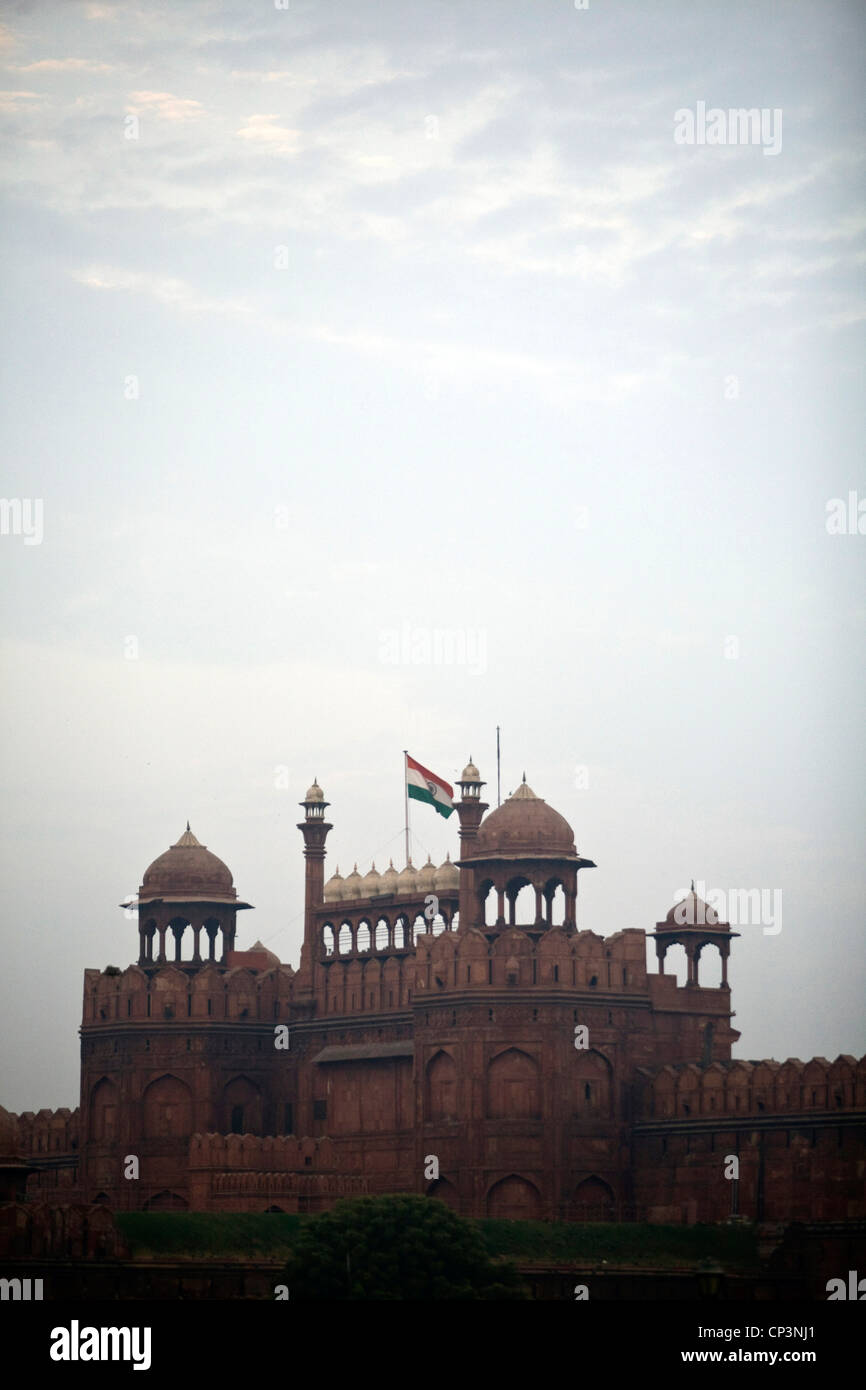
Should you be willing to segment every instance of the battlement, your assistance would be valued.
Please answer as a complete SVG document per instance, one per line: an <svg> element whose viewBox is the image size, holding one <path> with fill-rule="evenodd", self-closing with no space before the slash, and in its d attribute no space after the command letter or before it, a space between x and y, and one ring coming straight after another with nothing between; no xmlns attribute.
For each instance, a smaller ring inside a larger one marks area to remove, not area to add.
<svg viewBox="0 0 866 1390"><path fill-rule="evenodd" d="M310 1168L326 1171L335 1169L340 1166L335 1146L330 1138L297 1138L293 1136L257 1136L249 1134L239 1134L196 1133L190 1138L189 1153L189 1166L191 1171L198 1169L228 1169L264 1171L285 1173Z"/></svg>
<svg viewBox="0 0 866 1390"><path fill-rule="evenodd" d="M116 973L85 971L83 1018L84 1026L123 1022L189 1023L228 1020L241 1023L285 1018L294 997L297 976L290 966L280 964L264 970L251 969L246 963L224 967L209 963L192 971L169 963L147 971L137 964Z"/></svg>
<svg viewBox="0 0 866 1390"><path fill-rule="evenodd" d="M637 1117L643 1120L706 1117L822 1113L828 1115L866 1109L866 1056L858 1060L849 1055L840 1055L833 1063L821 1057L804 1062L793 1057L781 1063L773 1059L716 1061L704 1068L691 1063L666 1065L659 1069L638 1068L636 1076Z"/></svg>
<svg viewBox="0 0 866 1390"><path fill-rule="evenodd" d="M26 1111L12 1118L16 1121L20 1153L38 1157L67 1154L77 1151L79 1140L79 1110L62 1107L56 1110L42 1109L38 1112Z"/></svg>
<svg viewBox="0 0 866 1390"><path fill-rule="evenodd" d="M462 933L419 938L415 950L415 993L440 992L443 988L456 989L489 986L496 988L526 988L536 985L554 988L625 992L646 992L645 932L632 928L604 938L591 931L568 933L562 928L552 927L536 938L517 926L499 932L492 941L477 927Z"/></svg>

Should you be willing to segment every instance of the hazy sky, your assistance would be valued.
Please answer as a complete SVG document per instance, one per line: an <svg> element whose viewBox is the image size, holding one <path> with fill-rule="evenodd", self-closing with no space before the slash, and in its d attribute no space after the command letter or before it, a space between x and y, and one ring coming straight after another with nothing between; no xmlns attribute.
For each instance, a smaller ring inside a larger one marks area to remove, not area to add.
<svg viewBox="0 0 866 1390"><path fill-rule="evenodd" d="M693 875L710 889L782 892L782 931L742 925L729 969L742 1057L864 1053L863 536L855 532L863 473L863 9L861 4L677 3L451 0L100 4L5 3L2 14L4 461L2 565L3 953L1 1101L14 1110L77 1104L82 970L136 959L137 929L117 907L186 824L229 865L255 912L241 915L238 945L261 939L297 967L303 902L299 800L315 774L331 802L328 871L402 864L402 748L450 780L472 754L495 799L495 726L502 725L504 795L522 776L574 825L579 850L599 865L580 876L579 926L603 933L654 926ZM458 852L456 822L414 809L415 860ZM828 504L850 496L855 528L828 527ZM762 109L765 129L737 129L731 108ZM694 143L675 139L684 111L694 113Z"/></svg>

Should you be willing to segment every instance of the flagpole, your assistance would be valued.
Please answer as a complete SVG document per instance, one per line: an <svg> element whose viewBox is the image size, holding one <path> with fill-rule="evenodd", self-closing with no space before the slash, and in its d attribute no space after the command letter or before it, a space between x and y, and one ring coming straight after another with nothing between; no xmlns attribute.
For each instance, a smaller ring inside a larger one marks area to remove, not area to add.
<svg viewBox="0 0 866 1390"><path fill-rule="evenodd" d="M497 806L501 805L500 770L500 727L497 725L496 732L497 766Z"/></svg>
<svg viewBox="0 0 866 1390"><path fill-rule="evenodd" d="M405 843L406 865L410 863L409 834L409 808L408 785L408 751L404 750L404 789L405 811Z"/></svg>

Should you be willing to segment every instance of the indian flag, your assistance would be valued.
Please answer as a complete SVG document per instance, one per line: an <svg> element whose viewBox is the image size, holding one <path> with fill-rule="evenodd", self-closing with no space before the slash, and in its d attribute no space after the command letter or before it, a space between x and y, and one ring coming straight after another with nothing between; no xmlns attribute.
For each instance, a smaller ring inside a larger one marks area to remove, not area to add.
<svg viewBox="0 0 866 1390"><path fill-rule="evenodd" d="M454 810L453 801L453 787L444 780L416 761L406 753L406 780L408 797L432 805L437 812L445 817L450 816Z"/></svg>

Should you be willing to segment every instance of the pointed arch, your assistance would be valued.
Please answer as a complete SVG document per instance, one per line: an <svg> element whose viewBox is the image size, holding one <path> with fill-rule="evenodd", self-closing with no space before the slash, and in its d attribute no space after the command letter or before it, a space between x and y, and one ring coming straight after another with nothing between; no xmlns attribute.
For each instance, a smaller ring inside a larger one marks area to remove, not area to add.
<svg viewBox="0 0 866 1390"><path fill-rule="evenodd" d="M608 1060L602 1053L594 1049L583 1050L575 1048L574 1083L575 1112L583 1118L593 1117L610 1118L612 1107L612 1069Z"/></svg>
<svg viewBox="0 0 866 1390"><path fill-rule="evenodd" d="M441 1048L428 1063L426 1071L426 1093L425 1118L431 1121L452 1120L457 1118L458 1108L458 1100L457 1069L453 1057Z"/></svg>
<svg viewBox="0 0 866 1390"><path fill-rule="evenodd" d="M610 1186L596 1175L592 1175L579 1183L575 1190L573 1208L573 1220L581 1222L609 1222L614 1220L615 1210L615 1201L614 1194Z"/></svg>
<svg viewBox="0 0 866 1390"><path fill-rule="evenodd" d="M458 1191L454 1184L445 1177L441 1177L428 1186L426 1196L444 1201L451 1209L460 1212L460 1200Z"/></svg>
<svg viewBox="0 0 866 1390"><path fill-rule="evenodd" d="M222 1104L222 1133L262 1135L262 1096L260 1087L246 1075L238 1075L231 1080L223 1087Z"/></svg>
<svg viewBox="0 0 866 1390"><path fill-rule="evenodd" d="M186 1199L179 1194L168 1190L164 1190L147 1199L144 1204L144 1210L153 1211L171 1211L188 1210L189 1205Z"/></svg>
<svg viewBox="0 0 866 1390"><path fill-rule="evenodd" d="M111 1142L117 1138L119 1095L118 1089L114 1081L104 1075L92 1088L90 1097L89 1136L93 1142Z"/></svg>
<svg viewBox="0 0 866 1390"><path fill-rule="evenodd" d="M537 1061L527 1053L517 1048L508 1048L492 1059L487 1068L487 1117L493 1119L538 1119L541 1115L541 1090L540 1071Z"/></svg>
<svg viewBox="0 0 866 1390"><path fill-rule="evenodd" d="M145 1138L160 1138L183 1139L188 1138L192 1131L192 1097L188 1086L173 1074L165 1074L150 1083L143 1095L143 1122Z"/></svg>
<svg viewBox="0 0 866 1390"><path fill-rule="evenodd" d="M541 1202L540 1193L534 1183L516 1174L512 1174L497 1181L489 1190L486 1203L488 1216L492 1218L518 1220L538 1220L541 1215Z"/></svg>

